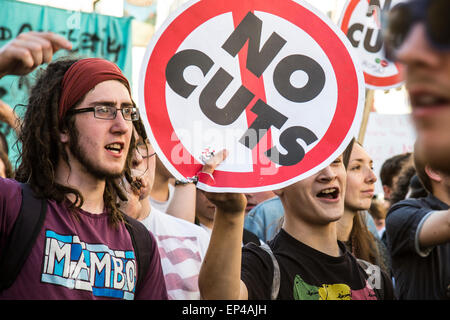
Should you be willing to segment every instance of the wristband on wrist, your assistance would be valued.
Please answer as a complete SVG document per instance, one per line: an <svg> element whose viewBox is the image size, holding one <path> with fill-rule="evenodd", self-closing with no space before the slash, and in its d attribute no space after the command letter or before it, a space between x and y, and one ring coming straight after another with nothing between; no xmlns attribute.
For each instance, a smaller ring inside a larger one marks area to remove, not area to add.
<svg viewBox="0 0 450 320"><path fill-rule="evenodd" d="M197 176L192 176L194 177L190 177L183 179L176 179L175 182L175 186L181 185L185 185L190 183L197 184L198 178Z"/></svg>
<svg viewBox="0 0 450 320"><path fill-rule="evenodd" d="M215 184L215 180L212 174L210 173L199 171L195 176L182 179L176 179L175 182L175 186L181 185L185 185L191 183L195 184L196 186L197 182L199 182L210 185L214 185Z"/></svg>

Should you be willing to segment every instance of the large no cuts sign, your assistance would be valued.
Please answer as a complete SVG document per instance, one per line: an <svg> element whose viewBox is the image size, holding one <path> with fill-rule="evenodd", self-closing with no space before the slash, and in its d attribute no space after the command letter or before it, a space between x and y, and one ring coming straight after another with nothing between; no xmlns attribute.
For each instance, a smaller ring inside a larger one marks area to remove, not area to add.
<svg viewBox="0 0 450 320"><path fill-rule="evenodd" d="M344 7L339 23L341 29L346 34L352 45L356 50L358 59L361 65L364 75L366 87L370 89L388 89L400 86L403 82L400 65L386 59L384 53L381 23L383 14L385 17L389 9L398 3L406 0L349 0Z"/></svg>
<svg viewBox="0 0 450 320"><path fill-rule="evenodd" d="M281 188L311 175L326 166L341 154L353 136L357 134L361 122L364 99L364 77L355 64L350 53L351 46L343 33L326 17L302 1L238 0L204 0L189 2L167 20L150 42L141 68L139 92L143 117L152 143L162 161L177 179L196 175L203 165L202 155L209 151L228 150L228 157L214 172L215 184L198 183L200 189L216 192L255 192Z"/></svg>

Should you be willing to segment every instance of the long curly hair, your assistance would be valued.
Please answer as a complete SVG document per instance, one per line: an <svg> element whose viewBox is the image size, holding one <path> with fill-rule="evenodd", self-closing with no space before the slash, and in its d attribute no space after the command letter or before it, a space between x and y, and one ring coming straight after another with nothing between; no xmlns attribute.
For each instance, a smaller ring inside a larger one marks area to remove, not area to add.
<svg viewBox="0 0 450 320"><path fill-rule="evenodd" d="M55 171L60 159L66 162L70 168L69 158L64 145L59 138L63 131L68 131L71 137L76 135L75 118L67 117L60 122L58 118L58 111L62 81L65 73L78 59L66 59L57 60L49 64L47 68L40 71L37 76L37 80L32 89L18 138L21 145L21 153L19 157L20 164L16 172L16 180L20 182L28 182L37 197L52 199L59 203L64 202L68 204L68 209L77 217L78 210L82 207L84 200L82 195L77 189L62 185L55 181ZM118 187L115 179L107 179L103 199L112 225L115 226L124 221L123 214L117 207ZM135 143L132 136L126 167L130 166L133 147ZM68 198L69 193L74 195L76 200L72 202ZM76 105L82 101L83 97Z"/></svg>

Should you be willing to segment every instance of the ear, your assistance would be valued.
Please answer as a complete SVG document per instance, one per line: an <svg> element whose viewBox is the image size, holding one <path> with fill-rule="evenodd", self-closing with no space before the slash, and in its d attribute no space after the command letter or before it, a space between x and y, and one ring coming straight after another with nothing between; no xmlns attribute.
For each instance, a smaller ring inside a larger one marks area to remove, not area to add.
<svg viewBox="0 0 450 320"><path fill-rule="evenodd" d="M389 186L385 185L381 186L383 187L384 198L387 199L389 199L391 195L392 190Z"/></svg>
<svg viewBox="0 0 450 320"><path fill-rule="evenodd" d="M440 175L438 171L436 171L427 165L425 167L425 171L429 178L436 182L441 182L442 180L442 176Z"/></svg>
<svg viewBox="0 0 450 320"><path fill-rule="evenodd" d="M69 135L67 130L62 130L60 134L60 142L64 144L69 142Z"/></svg>

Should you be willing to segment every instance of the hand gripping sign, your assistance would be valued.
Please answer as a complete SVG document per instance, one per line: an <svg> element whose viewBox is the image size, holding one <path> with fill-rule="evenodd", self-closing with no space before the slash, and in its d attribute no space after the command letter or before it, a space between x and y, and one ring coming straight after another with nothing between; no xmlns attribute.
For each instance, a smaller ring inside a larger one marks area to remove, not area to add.
<svg viewBox="0 0 450 320"><path fill-rule="evenodd" d="M152 143L163 163L177 179L192 177L202 168L204 152L228 149L228 158L214 171L214 179L196 185L201 189L216 192L256 192L280 188L307 177L325 167L341 154L359 128L364 100L364 88L363 75L355 65L350 52L351 47L344 34L325 17L302 1L240 0L203 0L189 2L167 20L150 42L141 69L139 94L144 122Z"/></svg>
<svg viewBox="0 0 450 320"><path fill-rule="evenodd" d="M390 8L403 0L349 0L345 6L339 22L340 29L346 34L352 45L356 50L364 75L366 87L370 89L388 89L397 87L403 84L400 66L398 63L394 63L387 60L384 55L381 23L382 15L386 15Z"/></svg>

